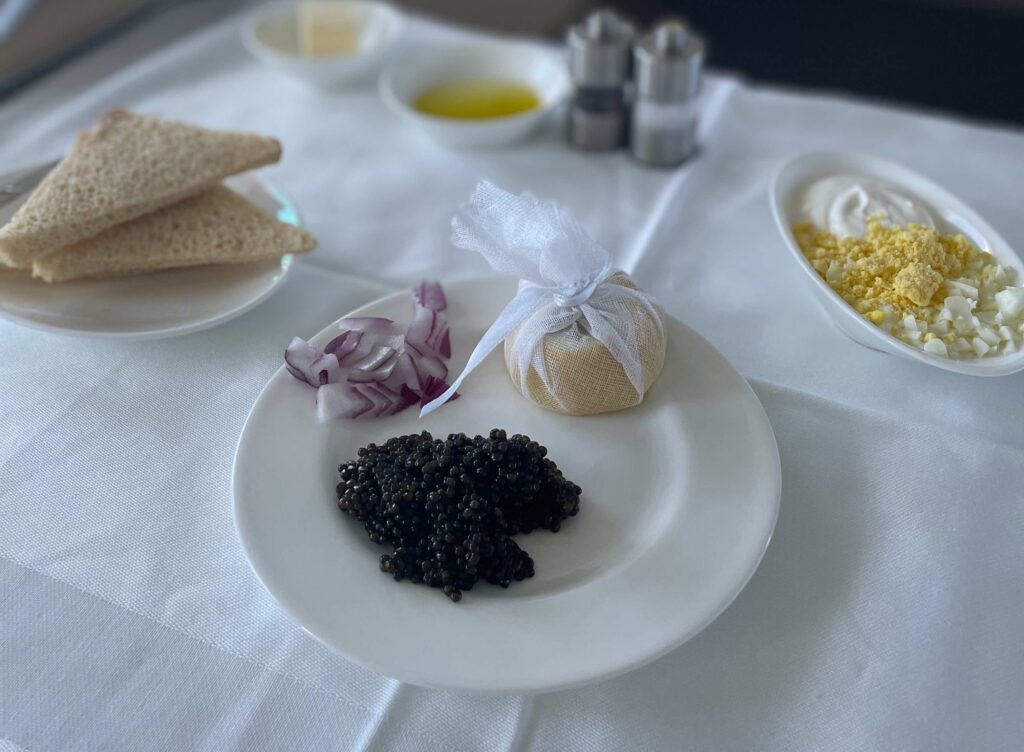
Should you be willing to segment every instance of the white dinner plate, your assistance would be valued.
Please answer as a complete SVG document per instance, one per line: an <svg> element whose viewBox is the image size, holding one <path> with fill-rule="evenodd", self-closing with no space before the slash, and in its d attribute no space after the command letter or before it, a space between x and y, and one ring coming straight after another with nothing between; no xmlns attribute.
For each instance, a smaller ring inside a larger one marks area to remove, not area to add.
<svg viewBox="0 0 1024 752"><path fill-rule="evenodd" d="M669 320L669 350L664 371L641 405L618 413L568 418L535 406L520 395L508 377L500 351L494 353L463 383L462 397L420 420L414 408L389 418L316 423L315 391L280 369L257 398L240 437L233 472L234 515L240 540L255 572L284 609L310 633L341 654L380 673L418 685L476 692L534 692L561 689L602 679L636 668L674 649L708 625L737 596L758 566L773 531L780 500L780 459L768 419L749 385L709 343L677 320ZM437 589L393 580L378 570L378 557L388 549L370 542L361 525L336 507L337 466L366 444L428 429L435 437L457 432L485 434L495 427L526 434L549 448L549 457L583 489L579 515L566 521L557 535L543 530L516 539L535 560L536 575L505 590L481 582L454 604ZM496 277L447 283L454 369L458 372L481 335L516 291L515 280ZM412 312L408 294L398 292L352 313L408 321ZM311 340L322 347L339 331L335 322Z"/></svg>
<svg viewBox="0 0 1024 752"><path fill-rule="evenodd" d="M21 272L0 272L0 317L32 328L78 336L130 339L152 339L182 335L211 327L237 317L263 301L284 282L294 259L290 254L280 258L247 264L206 265L133 276L48 284ZM227 179L226 184L283 222L299 225L299 217L295 206L282 192L254 174L246 174ZM1 226L17 207L4 207Z"/></svg>

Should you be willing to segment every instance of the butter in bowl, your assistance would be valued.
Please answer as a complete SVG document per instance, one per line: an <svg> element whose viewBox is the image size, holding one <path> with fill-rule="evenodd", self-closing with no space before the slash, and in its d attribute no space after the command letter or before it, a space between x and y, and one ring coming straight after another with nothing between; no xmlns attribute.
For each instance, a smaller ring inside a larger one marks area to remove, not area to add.
<svg viewBox="0 0 1024 752"><path fill-rule="evenodd" d="M564 62L557 53L540 45L496 40L482 44L444 46L427 50L416 56L397 62L381 76L380 93L385 104L412 127L437 142L454 148L492 148L516 142L531 134L566 96L569 90L569 81Z"/></svg>
<svg viewBox="0 0 1024 752"><path fill-rule="evenodd" d="M355 0L306 0L302 2L272 6L259 11L248 19L242 30L243 43L254 56L271 67L291 77L316 87L327 88L343 85L372 75L397 43L404 27L404 15L386 3Z"/></svg>

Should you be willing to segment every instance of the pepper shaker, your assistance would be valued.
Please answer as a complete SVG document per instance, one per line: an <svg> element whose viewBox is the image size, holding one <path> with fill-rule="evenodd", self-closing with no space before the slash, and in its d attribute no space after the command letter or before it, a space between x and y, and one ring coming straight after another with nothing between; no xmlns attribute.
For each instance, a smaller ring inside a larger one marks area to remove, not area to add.
<svg viewBox="0 0 1024 752"><path fill-rule="evenodd" d="M636 76L636 99L633 109L631 127L631 150L634 158L643 163L660 166L675 166L685 161L695 150L698 112L697 97L700 89L705 43L681 21L668 21L661 24L636 44L633 51Z"/></svg>
<svg viewBox="0 0 1024 752"><path fill-rule="evenodd" d="M631 48L635 35L633 26L609 10L602 10L591 14L581 23L571 28L568 35L569 68L574 90L569 114L568 137L571 143L585 149L613 149L625 144L628 121L626 90L631 68Z"/></svg>

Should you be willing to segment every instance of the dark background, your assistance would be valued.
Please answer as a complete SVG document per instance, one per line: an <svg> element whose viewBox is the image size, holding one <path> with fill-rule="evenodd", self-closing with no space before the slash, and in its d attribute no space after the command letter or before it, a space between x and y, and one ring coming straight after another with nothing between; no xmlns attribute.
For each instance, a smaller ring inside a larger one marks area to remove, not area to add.
<svg viewBox="0 0 1024 752"><path fill-rule="evenodd" d="M665 16L684 16L707 38L713 67L738 71L752 81L848 92L995 121L1024 125L1024 0L692 0L685 2L666 0L613 0L611 5L644 27ZM0 17L5 3L32 3L33 8L7 36L0 35L0 101L59 66L73 64L74 57L177 4L219 5L224 13L251 4L251 0L0 0ZM408 10L503 32L562 38L567 27L592 9L609 4L590 0L393 0Z"/></svg>
<svg viewBox="0 0 1024 752"><path fill-rule="evenodd" d="M663 14L676 12L686 17L709 38L711 62L716 66L740 71L755 80L843 90L996 120L1024 124L1024 3L955 3L936 0L724 0L682 3L658 0L623 3L635 18L647 24Z"/></svg>

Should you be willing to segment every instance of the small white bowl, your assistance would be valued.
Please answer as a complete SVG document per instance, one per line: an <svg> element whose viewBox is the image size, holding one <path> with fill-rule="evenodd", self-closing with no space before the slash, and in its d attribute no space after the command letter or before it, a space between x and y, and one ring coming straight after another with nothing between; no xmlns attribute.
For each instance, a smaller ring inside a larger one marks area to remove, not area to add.
<svg viewBox="0 0 1024 752"><path fill-rule="evenodd" d="M904 188L924 201L938 220L942 232L962 232L979 248L993 255L1002 265L1015 269L1019 280L1024 280L1024 264L1010 246L984 219L953 195L923 176L905 167L871 156L839 151L824 151L801 154L786 162L776 171L770 192L770 199L776 224L793 257L806 273L819 302L840 329L857 342L870 348L907 358L943 369L969 375L990 376L1006 375L1024 370L1024 352L978 359L960 360L931 355L909 345L881 330L845 302L817 272L803 254L792 233L792 225L806 219L800 212L800 200L803 192L810 183L828 176L843 173L875 177Z"/></svg>
<svg viewBox="0 0 1024 752"><path fill-rule="evenodd" d="M548 48L528 43L494 41L490 43L436 48L394 65L381 76L380 93L386 105L411 125L436 141L455 148L487 148L513 143L530 135L569 92L569 78L562 56ZM468 79L496 79L524 84L534 90L541 100L539 106L515 115L482 119L447 118L425 114L414 108L415 99L428 89L447 83Z"/></svg>
<svg viewBox="0 0 1024 752"><path fill-rule="evenodd" d="M250 53L271 67L316 87L327 88L342 85L374 73L397 42L405 26L405 18L399 11L386 3L357 0L336 0L338 5L346 7L361 30L360 49L352 54L314 58L301 55L299 45L297 3L271 6L260 10L246 20L242 30L243 42Z"/></svg>

